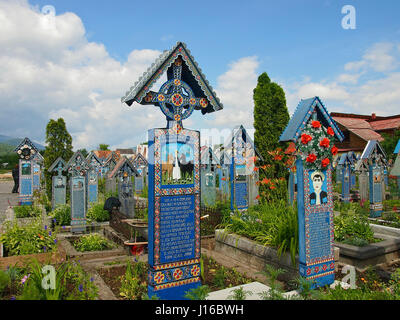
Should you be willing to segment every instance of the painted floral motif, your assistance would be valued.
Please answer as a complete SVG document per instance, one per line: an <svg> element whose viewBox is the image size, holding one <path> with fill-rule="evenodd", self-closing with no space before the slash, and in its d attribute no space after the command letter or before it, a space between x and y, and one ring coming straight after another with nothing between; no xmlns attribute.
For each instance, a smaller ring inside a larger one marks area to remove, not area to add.
<svg viewBox="0 0 400 320"><path fill-rule="evenodd" d="M191 270L192 277L193 276L198 276L200 272L200 269L198 265L194 265Z"/></svg>
<svg viewBox="0 0 400 320"><path fill-rule="evenodd" d="M157 272L154 277L155 282L158 284L162 283L164 281L165 277L164 273L162 272Z"/></svg>
<svg viewBox="0 0 400 320"><path fill-rule="evenodd" d="M331 126L325 129L319 121L315 120L311 120L306 126L296 144L300 156L304 162L304 168L311 170L326 169L332 163L332 157L337 154L338 150L334 145L334 132Z"/></svg>
<svg viewBox="0 0 400 320"><path fill-rule="evenodd" d="M199 102L200 104L203 108L207 107L208 104L207 99L203 98L201 98Z"/></svg>
<svg viewBox="0 0 400 320"><path fill-rule="evenodd" d="M175 270L173 274L174 279L179 280L181 279L183 275L183 271L179 268Z"/></svg>

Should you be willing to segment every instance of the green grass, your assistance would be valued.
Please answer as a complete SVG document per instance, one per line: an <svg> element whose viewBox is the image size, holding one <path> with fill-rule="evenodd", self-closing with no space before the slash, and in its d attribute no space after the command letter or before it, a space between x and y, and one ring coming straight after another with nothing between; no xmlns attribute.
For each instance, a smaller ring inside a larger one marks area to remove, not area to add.
<svg viewBox="0 0 400 320"><path fill-rule="evenodd" d="M284 200L274 202L266 203L251 207L244 213L236 211L234 215L227 219L223 225L227 231L242 235L255 241L263 245L277 248L279 257L285 252L289 252L294 265L295 262L295 256L298 252L298 232L297 211L296 207L287 206L287 202Z"/></svg>

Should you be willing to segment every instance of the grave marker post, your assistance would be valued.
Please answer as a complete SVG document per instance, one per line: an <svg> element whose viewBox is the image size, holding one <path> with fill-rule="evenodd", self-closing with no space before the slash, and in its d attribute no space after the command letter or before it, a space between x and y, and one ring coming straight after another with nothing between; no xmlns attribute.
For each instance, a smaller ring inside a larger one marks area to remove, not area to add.
<svg viewBox="0 0 400 320"><path fill-rule="evenodd" d="M32 159L33 177L32 184L33 182L33 191L42 189L41 188L42 168L42 166L44 159L41 155L40 153L36 153L33 157Z"/></svg>
<svg viewBox="0 0 400 320"><path fill-rule="evenodd" d="M386 155L383 149L377 140L369 140L362 154L360 159L366 162L366 165L368 165L369 177L369 189L370 211L370 217L380 217L383 211L383 205L384 195L383 190L385 186L384 179L384 173L383 169L387 164Z"/></svg>
<svg viewBox="0 0 400 320"><path fill-rule="evenodd" d="M86 213L87 209L86 204L86 191L87 181L86 181L88 172L92 169L83 156L79 150L70 159L67 164L67 169L70 176L70 190L71 194L70 198L71 206L71 233L78 233L85 232L86 228Z"/></svg>
<svg viewBox="0 0 400 320"><path fill-rule="evenodd" d="M39 151L29 138L24 138L20 144L16 147L14 151L18 154L19 158L19 204L24 205L30 205L33 203L33 199L32 199L34 187L33 188L34 172L34 163L33 159Z"/></svg>
<svg viewBox="0 0 400 320"><path fill-rule="evenodd" d="M131 106L134 101L144 105L157 105L167 118L167 127L148 130L149 168L148 176L149 212L148 260L150 265L148 292L149 297L156 295L161 299L178 300L184 298L186 292L201 285L200 274L200 257L201 253L200 238L200 132L183 128L182 121L186 119L196 110L201 110L203 114L223 109L222 105L183 42L179 42L170 50L164 52L121 100ZM149 91L163 73L167 73L167 80L157 92Z"/></svg>
<svg viewBox="0 0 400 320"><path fill-rule="evenodd" d="M247 209L251 205L258 203L257 197L258 193L258 173L256 170L255 163L257 158L264 160L256 148L252 140L242 125L240 125L232 130L232 135L226 140L225 149L230 149L231 159L230 171L231 183L231 208L232 212L236 208L240 210ZM254 199L250 199L250 197L254 197ZM254 184L251 187L250 184Z"/></svg>
<svg viewBox="0 0 400 320"><path fill-rule="evenodd" d="M230 175L229 175L231 159L230 156L227 155L225 151L223 151L220 157L219 179L219 187L222 197L222 201L226 201L230 200Z"/></svg>
<svg viewBox="0 0 400 320"><path fill-rule="evenodd" d="M66 190L67 178L61 174L66 170L67 163L60 157L58 157L49 168L49 172L57 172L57 175L52 177L52 205L53 211L58 205L62 205L66 204Z"/></svg>
<svg viewBox="0 0 400 320"><path fill-rule="evenodd" d="M215 205L216 199L216 167L219 162L211 147L203 146L201 149L200 161L201 167L200 165L201 182L200 180L201 188L201 205L204 207L211 207Z"/></svg>
<svg viewBox="0 0 400 320"><path fill-rule="evenodd" d="M296 144L297 154L296 166L298 191L297 197L299 232L299 272L301 276L313 282L312 287L319 287L333 283L335 275L334 250L333 207L332 182L332 170L331 166L332 156L337 153L337 148L333 145L335 136L341 141L345 138L323 104L317 96L306 100L301 100L298 106L281 136L280 141L292 141Z"/></svg>
<svg viewBox="0 0 400 320"><path fill-rule="evenodd" d="M357 162L356 166L355 167L355 171L358 172L359 189L360 197L360 202L365 202L369 197L369 192L368 171L369 171L368 162L364 159L360 158Z"/></svg>
<svg viewBox="0 0 400 320"><path fill-rule="evenodd" d="M132 180L132 176L139 176L139 173L135 167L132 162L125 157L122 157L118 162L114 168L109 174L109 176L113 181L118 180L118 197L121 203L119 211L123 214L129 218L134 218L135 214L135 200L134 196L135 192L135 188Z"/></svg>
<svg viewBox="0 0 400 320"><path fill-rule="evenodd" d="M135 167L139 173L139 175L135 177L135 191L141 193L143 190L148 184L147 180L148 170L148 162L144 156L140 153L138 153L132 161Z"/></svg>
<svg viewBox="0 0 400 320"><path fill-rule="evenodd" d="M342 154L340 159L339 164L341 168L341 183L342 191L340 197L341 201L342 201L346 203L350 202L350 190L351 180L350 182L351 176L351 165L350 160L347 153L343 153L345 154Z"/></svg>
<svg viewBox="0 0 400 320"><path fill-rule="evenodd" d="M390 172L390 175L397 177L397 184L399 193L400 195L400 151L397 155L396 159ZM400 146L400 139L399 142L398 146Z"/></svg>
<svg viewBox="0 0 400 320"><path fill-rule="evenodd" d="M97 168L93 167L88 171L87 176L87 208L93 207L91 206L98 201L98 173Z"/></svg>

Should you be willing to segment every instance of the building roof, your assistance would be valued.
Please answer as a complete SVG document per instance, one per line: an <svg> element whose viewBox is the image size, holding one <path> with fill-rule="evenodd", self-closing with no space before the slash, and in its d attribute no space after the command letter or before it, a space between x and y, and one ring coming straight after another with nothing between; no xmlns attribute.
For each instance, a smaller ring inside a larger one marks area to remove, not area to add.
<svg viewBox="0 0 400 320"><path fill-rule="evenodd" d="M366 141L373 140L383 141L383 139L379 133L375 132L370 123L365 120L366 119L355 118L336 116L331 116L335 121L362 139Z"/></svg>
<svg viewBox="0 0 400 320"><path fill-rule="evenodd" d="M125 149L116 149L116 152L119 152L121 154L129 154L134 155L134 150L131 148L127 148Z"/></svg>
<svg viewBox="0 0 400 320"><path fill-rule="evenodd" d="M104 165L106 165L112 161L113 161L117 164L121 157L122 156L118 153L120 152L112 151L111 152L107 158L104 163Z"/></svg>
<svg viewBox="0 0 400 320"><path fill-rule="evenodd" d="M108 150L94 150L93 152L97 157L99 159L103 161L105 161L110 155L112 151Z"/></svg>
<svg viewBox="0 0 400 320"><path fill-rule="evenodd" d="M91 164L92 163L92 159L93 159L100 165L102 165L102 161L92 150L87 156L86 158L87 162Z"/></svg>
<svg viewBox="0 0 400 320"><path fill-rule="evenodd" d="M358 129L369 129L373 131L378 131L375 133L387 130L400 129L400 115L386 116L378 116L374 113L370 115L365 115L342 113L332 112L331 115L336 121L347 128ZM384 140L377 139L378 135L376 138L366 139L369 137L365 137L365 140L369 140L373 139L381 141Z"/></svg>
<svg viewBox="0 0 400 320"><path fill-rule="evenodd" d="M393 118L382 120L372 121L370 122L371 126L374 130L379 131L391 129L396 129L400 128L400 114L397 118Z"/></svg>
<svg viewBox="0 0 400 320"><path fill-rule="evenodd" d="M138 176L140 175L139 173L133 164L130 160L123 156L120 159L112 171L108 174L108 178L113 178L120 174L124 172L128 172L128 175L134 175Z"/></svg>
<svg viewBox="0 0 400 320"><path fill-rule="evenodd" d="M135 101L141 104L146 104L144 99L150 91L152 87L163 74L167 72L169 81L172 74L171 66L180 55L183 61L181 79L184 82L193 90L195 97L200 98L204 98L208 100L208 104L206 108L203 108L196 106L195 109L200 109L203 114L217 111L223 109L223 106L213 89L207 80L196 62L190 52L187 48L185 43L179 41L172 49L164 51L152 65L126 93L121 99L122 102L131 106Z"/></svg>
<svg viewBox="0 0 400 320"><path fill-rule="evenodd" d="M317 113L317 119L322 122L325 127L332 127L336 137L339 141L343 141L344 137L342 132L341 132L334 119L332 119L324 105L319 97L316 96L311 98L302 100L299 103L287 126L281 135L279 141L296 141L300 136L300 134L310 119L315 109Z"/></svg>

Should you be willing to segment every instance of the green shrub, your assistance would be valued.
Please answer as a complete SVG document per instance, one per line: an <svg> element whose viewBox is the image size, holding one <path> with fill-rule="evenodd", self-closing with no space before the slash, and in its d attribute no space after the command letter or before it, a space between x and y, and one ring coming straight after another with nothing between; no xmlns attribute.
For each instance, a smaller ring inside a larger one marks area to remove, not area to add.
<svg viewBox="0 0 400 320"><path fill-rule="evenodd" d="M210 289L207 285L201 285L201 286L194 288L191 289L185 292L185 296L184 297L190 300L205 300L209 294L211 290Z"/></svg>
<svg viewBox="0 0 400 320"><path fill-rule="evenodd" d="M18 300L94 300L98 295L98 289L93 282L93 278L90 278L88 274L86 274L80 265L73 262L64 262L54 268L56 268L55 277L55 289L51 288L45 289L42 283L45 275L42 271L43 265L39 264L37 260L34 260L27 266L26 271L27 275L24 277L24 281L22 289L22 294L17 297Z"/></svg>
<svg viewBox="0 0 400 320"><path fill-rule="evenodd" d="M147 274L147 267L145 263L141 262L137 262L132 265L130 261L128 261L125 275L120 277L121 281L120 296L126 299L133 300L139 300L144 298L147 293L147 284L146 280Z"/></svg>
<svg viewBox="0 0 400 320"><path fill-rule="evenodd" d="M6 271L0 270L0 296L1 296L4 289L9 286L10 282L10 278Z"/></svg>
<svg viewBox="0 0 400 320"><path fill-rule="evenodd" d="M0 242L2 242L5 250L9 256L33 254L35 253L52 252L56 247L56 235L47 229L43 229L39 222L36 221L31 224L23 227L18 226L17 222L11 223L6 223L5 233L0 235Z"/></svg>
<svg viewBox="0 0 400 320"><path fill-rule="evenodd" d="M340 215L334 217L334 232L336 241L354 245L359 246L364 246L370 243L376 242L374 237L374 233L369 224L368 218L368 214L359 209L354 205L354 207L352 203L347 211L341 211Z"/></svg>
<svg viewBox="0 0 400 320"><path fill-rule="evenodd" d="M86 219L89 221L103 222L111 220L110 219L110 213L106 210L102 209L104 208L104 203L95 203L97 204L93 204L91 208L89 208L86 215Z"/></svg>
<svg viewBox="0 0 400 320"><path fill-rule="evenodd" d="M55 218L55 224L63 226L67 226L71 224L71 210L70 205L66 204L62 205L58 205L51 213L50 215L54 220Z"/></svg>
<svg viewBox="0 0 400 320"><path fill-rule="evenodd" d="M114 248L114 247L113 243L112 243L105 238L98 234L88 234L90 235L85 235L79 238L79 240L74 242L73 245L77 251L81 252L92 251L97 251L106 250Z"/></svg>
<svg viewBox="0 0 400 320"><path fill-rule="evenodd" d="M106 178L104 177L99 177L98 182L98 192L102 194L105 194L105 184Z"/></svg>
<svg viewBox="0 0 400 320"><path fill-rule="evenodd" d="M41 216L41 209L38 207L37 207L30 205L24 205L20 206L15 206L14 209L15 214L16 218L26 218L37 217Z"/></svg>
<svg viewBox="0 0 400 320"><path fill-rule="evenodd" d="M271 203L266 202L249 208L246 212L241 212L237 210L230 218L225 220L223 224L228 232L232 232L252 239L266 246L271 246L278 249L278 255L281 256L283 252L289 252L293 263L295 263L295 256L298 251L298 233L297 210L295 206L287 206L287 201L282 199Z"/></svg>

